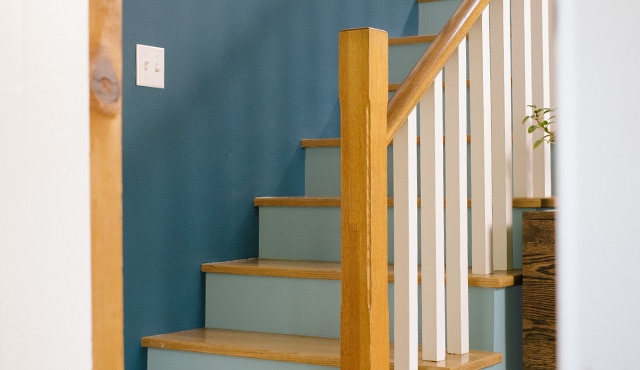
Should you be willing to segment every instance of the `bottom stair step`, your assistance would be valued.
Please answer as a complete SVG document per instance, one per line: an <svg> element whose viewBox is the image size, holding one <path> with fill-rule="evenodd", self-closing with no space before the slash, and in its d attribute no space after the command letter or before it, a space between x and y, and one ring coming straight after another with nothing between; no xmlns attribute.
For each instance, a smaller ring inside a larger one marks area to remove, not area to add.
<svg viewBox="0 0 640 370"><path fill-rule="evenodd" d="M184 357L183 361L188 361L186 356L178 355L179 351L187 353L193 353L238 357L261 360L273 361L339 368L340 364L340 346L339 339L239 331L222 329L209 329L205 328L146 337L142 338L142 346L147 347L151 350L176 350L175 355ZM447 355L446 361L436 362L420 361L419 370L436 369L482 369L499 363L503 360L500 353L472 351L468 354L462 355ZM166 358L172 354L165 353L163 361L157 361L165 366L162 370L192 369L185 362L174 366ZM153 357L156 353L149 352L149 370L161 370L152 368ZM283 368L282 365L275 365L274 369ZM393 370L393 358L389 368ZM196 361L202 362L203 358L199 357ZM302 367L306 369L313 369L316 367Z"/></svg>

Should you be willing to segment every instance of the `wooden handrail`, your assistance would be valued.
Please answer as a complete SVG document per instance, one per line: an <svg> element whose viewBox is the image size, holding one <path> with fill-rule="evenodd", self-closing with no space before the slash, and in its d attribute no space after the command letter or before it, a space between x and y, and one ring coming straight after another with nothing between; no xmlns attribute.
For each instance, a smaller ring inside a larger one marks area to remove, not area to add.
<svg viewBox="0 0 640 370"><path fill-rule="evenodd" d="M445 25L442 30L397 90L389 102L388 107L387 130L387 144L391 143L398 130L406 120L412 110L416 106L427 89L433 82L435 78L445 65L447 61L468 33L491 0L464 0L458 9Z"/></svg>

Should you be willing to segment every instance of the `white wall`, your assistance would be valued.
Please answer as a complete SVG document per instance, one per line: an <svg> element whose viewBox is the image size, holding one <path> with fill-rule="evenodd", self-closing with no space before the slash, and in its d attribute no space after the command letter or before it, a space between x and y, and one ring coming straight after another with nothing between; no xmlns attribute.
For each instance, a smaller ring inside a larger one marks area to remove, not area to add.
<svg viewBox="0 0 640 370"><path fill-rule="evenodd" d="M558 44L559 110L558 120L559 198L558 280L559 284L559 353L561 369L625 369L638 368L637 358L640 324L639 270L640 258L640 122L638 110L640 106L640 51L638 47L640 3L626 0L595 1L591 0L556 0L559 12L558 17L559 40Z"/></svg>
<svg viewBox="0 0 640 370"><path fill-rule="evenodd" d="M81 370L91 368L90 223L89 175L88 46L88 0L1 0L0 5L0 351L0 370L40 369Z"/></svg>

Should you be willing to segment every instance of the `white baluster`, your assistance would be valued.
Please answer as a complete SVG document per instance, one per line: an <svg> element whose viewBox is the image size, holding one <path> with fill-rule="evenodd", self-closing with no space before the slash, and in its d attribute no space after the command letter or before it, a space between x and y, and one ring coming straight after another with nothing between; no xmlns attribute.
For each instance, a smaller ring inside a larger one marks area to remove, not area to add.
<svg viewBox="0 0 640 370"><path fill-rule="evenodd" d="M527 133L526 125L521 124L523 118L531 111L527 106L532 104L531 49L531 5L530 0L512 0L512 83L513 125L513 191L515 197L533 197L532 137Z"/></svg>
<svg viewBox="0 0 640 370"><path fill-rule="evenodd" d="M549 19L549 4L548 0L532 0L531 44L532 48L531 54L532 58L532 100L539 108L544 107L551 107L550 94L550 70ZM551 169L550 148L550 144L542 144L533 151L533 196L538 197L547 197L551 196ZM532 139L534 142L542 137L542 133L537 130Z"/></svg>
<svg viewBox="0 0 640 370"><path fill-rule="evenodd" d="M398 132L393 142L394 215L394 350L395 368L399 369L414 370L418 369L418 261L417 176L417 137L416 133L417 115L415 107L407 121Z"/></svg>
<svg viewBox="0 0 640 370"><path fill-rule="evenodd" d="M472 273L477 274L488 274L492 272L492 219L491 126L490 56L489 23L489 10L487 7L469 33L469 55L470 101L471 161L472 235Z"/></svg>
<svg viewBox="0 0 640 370"><path fill-rule="evenodd" d="M447 281L446 285L447 303L447 349L449 353L461 354L469 352L468 282L468 248L467 203L466 125L467 120L466 85L466 43L464 40L445 65L445 128L446 142L445 146L446 164L445 174L446 182L446 226L445 230L446 242L446 269Z"/></svg>
<svg viewBox="0 0 640 370"><path fill-rule="evenodd" d="M512 226L513 222L512 193L512 138L511 81L511 25L510 0L493 0L490 5L491 63L492 128L493 218L493 267L497 270L507 270L512 268L513 260Z"/></svg>
<svg viewBox="0 0 640 370"><path fill-rule="evenodd" d="M442 71L420 101L420 130L421 222L422 310L422 359L429 361L443 361L446 356L445 310L444 227L444 210L443 206L444 192L443 122L443 108Z"/></svg>

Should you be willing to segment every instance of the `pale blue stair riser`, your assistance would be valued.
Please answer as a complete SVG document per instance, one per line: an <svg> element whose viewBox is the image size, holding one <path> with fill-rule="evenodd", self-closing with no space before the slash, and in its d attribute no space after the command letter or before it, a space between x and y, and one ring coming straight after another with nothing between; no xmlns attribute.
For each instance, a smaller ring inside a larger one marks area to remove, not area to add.
<svg viewBox="0 0 640 370"><path fill-rule="evenodd" d="M171 350L153 348L149 348L148 357L148 365L147 369L152 370L330 370L339 368L304 364L256 359L240 357Z"/></svg>
<svg viewBox="0 0 640 370"><path fill-rule="evenodd" d="M446 22L451 17L462 2L462 0L441 0L439 1L423 3L418 3L419 9L419 20L418 33L422 35L429 34L438 34Z"/></svg>
<svg viewBox="0 0 640 370"><path fill-rule="evenodd" d="M390 45L389 50L389 70L388 79L389 83L402 83L406 77L413 68L417 62L427 49L431 43L422 43L400 44L394 45Z"/></svg>
<svg viewBox="0 0 640 370"><path fill-rule="evenodd" d="M341 242L340 207L260 207L259 214L259 254L260 258L299 260L326 261L341 261ZM523 212L539 210L534 208L515 208L513 212L513 269L522 269L522 232L521 221ZM388 222L388 255L390 264L394 261L393 250L394 246L393 237L393 208L390 206ZM471 238L469 237L468 254L471 259ZM469 229L471 218L469 214ZM467 235L471 235L470 228Z"/></svg>
<svg viewBox="0 0 640 370"><path fill-rule="evenodd" d="M336 147L309 147L305 149L305 195L309 197L339 197L341 193L340 172L341 167L340 148ZM391 144L387 151L387 179L388 195L392 198L394 189L393 184L393 147ZM420 194L420 173L419 168L420 144L417 147L418 194ZM470 196L471 188L470 168L467 169L467 196ZM471 163L470 148L470 144L467 144L467 163Z"/></svg>
<svg viewBox="0 0 640 370"><path fill-rule="evenodd" d="M340 330L340 281L329 280L254 276L209 273L206 278L205 313L205 326L215 328L338 338ZM494 289L469 287L470 306L470 344L472 349L501 352L504 354L508 344L511 346L518 345L521 331L519 322L520 316L512 313L521 311L521 287ZM390 330L393 334L393 284L389 283ZM513 354L521 353L512 348ZM509 325L503 324L510 319Z"/></svg>

